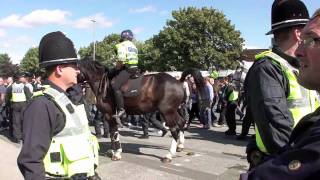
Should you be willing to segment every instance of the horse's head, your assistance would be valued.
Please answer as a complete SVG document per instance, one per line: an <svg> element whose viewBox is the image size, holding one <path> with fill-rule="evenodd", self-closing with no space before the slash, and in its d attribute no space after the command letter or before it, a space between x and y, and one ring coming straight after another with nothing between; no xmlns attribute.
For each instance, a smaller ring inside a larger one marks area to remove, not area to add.
<svg viewBox="0 0 320 180"><path fill-rule="evenodd" d="M90 59L86 58L81 60L80 61L79 63L80 73L78 77L78 82L86 82L84 81L91 82L95 82L100 81L102 77L106 72L106 67L97 61L94 61Z"/></svg>

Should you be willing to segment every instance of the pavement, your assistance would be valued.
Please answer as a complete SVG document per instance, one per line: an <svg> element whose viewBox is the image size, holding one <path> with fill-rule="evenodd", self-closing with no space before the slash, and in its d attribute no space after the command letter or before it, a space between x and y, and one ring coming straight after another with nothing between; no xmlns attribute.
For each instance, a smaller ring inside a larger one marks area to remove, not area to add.
<svg viewBox="0 0 320 180"><path fill-rule="evenodd" d="M201 129L194 124L185 133L185 147L184 151L177 153L172 162L168 164L164 164L160 160L168 151L172 139L169 132L165 137L161 137L154 129L150 128L150 139L137 139L142 134L141 129L137 127L129 128L125 127L120 130L123 152L121 161L112 161L105 155L110 146L110 139L103 138L99 139L100 147L99 166L97 171L103 180L133 180L137 179L142 180L189 180L193 179L200 180L213 180L217 179L222 180L235 180L239 179L239 174L248 170L248 164L246 160L245 149L247 141L237 141L234 136L225 136L223 132L227 130L227 127L213 128L209 130ZM0 179L18 180L23 179L17 166L16 160L20 150L21 146L11 142L2 134L0 137L0 148L2 152L0 154ZM239 135L241 130L241 126L237 124L237 131ZM250 134L253 134L253 129L250 129Z"/></svg>

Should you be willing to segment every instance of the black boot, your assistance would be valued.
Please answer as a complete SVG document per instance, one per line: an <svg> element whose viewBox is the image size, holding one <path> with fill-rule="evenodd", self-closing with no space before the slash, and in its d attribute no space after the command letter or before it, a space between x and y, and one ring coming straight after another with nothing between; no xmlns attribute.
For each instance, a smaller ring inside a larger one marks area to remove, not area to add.
<svg viewBox="0 0 320 180"><path fill-rule="evenodd" d="M124 100L122 94L123 93L119 90L117 90L114 94L117 107L117 114L113 115L114 118L116 118L120 119L121 116L124 115L125 111L124 106Z"/></svg>

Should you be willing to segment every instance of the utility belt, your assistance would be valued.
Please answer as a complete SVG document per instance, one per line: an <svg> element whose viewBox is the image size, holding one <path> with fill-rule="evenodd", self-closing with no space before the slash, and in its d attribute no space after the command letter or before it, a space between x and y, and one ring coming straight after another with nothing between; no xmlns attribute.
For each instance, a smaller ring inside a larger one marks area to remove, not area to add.
<svg viewBox="0 0 320 180"><path fill-rule="evenodd" d="M248 144L246 149L247 157L247 161L248 161L250 165L249 169L250 171L253 167L254 168L264 162L268 159L269 159L270 155L267 154L259 150L259 149L256 144L255 139L255 137L253 137L251 141Z"/></svg>
<svg viewBox="0 0 320 180"><path fill-rule="evenodd" d="M69 178L67 177L59 176L48 174L47 174L48 176L44 179L49 180L88 180L91 178L89 177L88 177L86 173L77 173L79 174L75 174Z"/></svg>

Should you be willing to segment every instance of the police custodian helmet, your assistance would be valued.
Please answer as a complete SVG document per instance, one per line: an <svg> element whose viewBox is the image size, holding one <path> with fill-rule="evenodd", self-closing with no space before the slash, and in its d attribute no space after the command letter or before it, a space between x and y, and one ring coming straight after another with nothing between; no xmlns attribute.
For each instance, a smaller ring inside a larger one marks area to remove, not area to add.
<svg viewBox="0 0 320 180"><path fill-rule="evenodd" d="M309 20L309 14L307 9L305 5L302 1L298 0L275 0L272 6L271 24L272 28L266 35L272 34L277 30L284 28L300 25L305 25Z"/></svg>
<svg viewBox="0 0 320 180"><path fill-rule="evenodd" d="M46 67L54 65L63 64L76 63L78 59L76 53L73 43L70 39L65 36L62 32L58 31L56 32L52 32L45 35L41 40L39 46L39 63L40 67Z"/></svg>

